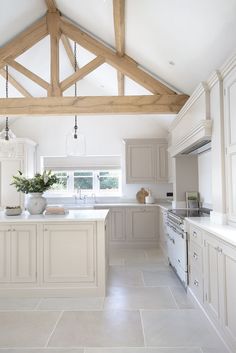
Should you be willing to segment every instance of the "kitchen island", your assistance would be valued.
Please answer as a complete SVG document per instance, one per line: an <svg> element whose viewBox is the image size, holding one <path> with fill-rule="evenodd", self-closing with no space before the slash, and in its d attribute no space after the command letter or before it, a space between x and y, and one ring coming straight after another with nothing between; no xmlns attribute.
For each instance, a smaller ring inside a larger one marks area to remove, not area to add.
<svg viewBox="0 0 236 353"><path fill-rule="evenodd" d="M108 264L108 246L106 230L106 223L109 210L80 210L78 211L70 211L65 215L30 215L26 212L19 216L7 216L1 211L0 216L0 297L62 297L85 296L106 296L106 275Z"/></svg>

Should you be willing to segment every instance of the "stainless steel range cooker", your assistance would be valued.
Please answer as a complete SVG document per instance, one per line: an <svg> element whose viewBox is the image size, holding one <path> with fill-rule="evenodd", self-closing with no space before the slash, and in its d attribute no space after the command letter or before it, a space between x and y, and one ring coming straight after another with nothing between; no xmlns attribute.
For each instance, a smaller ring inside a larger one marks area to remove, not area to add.
<svg viewBox="0 0 236 353"><path fill-rule="evenodd" d="M185 288L187 287L188 283L188 253L187 234L186 217L209 217L210 213L209 209L201 208L203 209L172 209L168 211L167 216L167 241L168 255L169 263L180 279Z"/></svg>

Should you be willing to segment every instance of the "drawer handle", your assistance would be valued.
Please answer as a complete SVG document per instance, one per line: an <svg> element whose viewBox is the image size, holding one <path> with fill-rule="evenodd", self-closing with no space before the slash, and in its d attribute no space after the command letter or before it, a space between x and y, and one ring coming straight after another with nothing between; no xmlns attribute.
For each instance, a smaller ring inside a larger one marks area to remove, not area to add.
<svg viewBox="0 0 236 353"><path fill-rule="evenodd" d="M199 286L199 281L198 280L194 280L194 284L195 286Z"/></svg>
<svg viewBox="0 0 236 353"><path fill-rule="evenodd" d="M222 254L223 250L223 249L218 246L214 248L216 249L215 250L221 254Z"/></svg>
<svg viewBox="0 0 236 353"><path fill-rule="evenodd" d="M197 235L196 231L193 231L193 237L196 238L197 236Z"/></svg>
<svg viewBox="0 0 236 353"><path fill-rule="evenodd" d="M198 260L198 256L196 252L193 253L193 258L196 260Z"/></svg>

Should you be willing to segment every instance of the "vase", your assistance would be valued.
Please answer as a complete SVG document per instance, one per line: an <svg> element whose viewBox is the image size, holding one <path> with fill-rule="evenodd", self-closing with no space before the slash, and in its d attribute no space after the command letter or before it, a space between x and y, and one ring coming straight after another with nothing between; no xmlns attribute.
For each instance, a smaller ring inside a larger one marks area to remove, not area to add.
<svg viewBox="0 0 236 353"><path fill-rule="evenodd" d="M42 196L42 193L30 193L28 198L26 202L26 208L31 215L33 215L42 214L46 208L47 204L47 202L46 198Z"/></svg>

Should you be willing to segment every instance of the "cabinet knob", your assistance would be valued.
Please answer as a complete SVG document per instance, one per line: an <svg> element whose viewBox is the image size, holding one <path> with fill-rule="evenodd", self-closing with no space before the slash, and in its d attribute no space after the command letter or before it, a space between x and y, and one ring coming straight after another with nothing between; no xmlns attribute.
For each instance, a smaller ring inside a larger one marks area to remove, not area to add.
<svg viewBox="0 0 236 353"><path fill-rule="evenodd" d="M11 229L8 229L7 232L11 232Z"/></svg>
<svg viewBox="0 0 236 353"><path fill-rule="evenodd" d="M196 261L198 258L198 256L196 252L193 253L193 257Z"/></svg>
<svg viewBox="0 0 236 353"><path fill-rule="evenodd" d="M195 237L196 239L197 235L196 231L193 231L193 237Z"/></svg>
<svg viewBox="0 0 236 353"><path fill-rule="evenodd" d="M195 286L199 286L199 281L198 280L194 280L194 284Z"/></svg>

